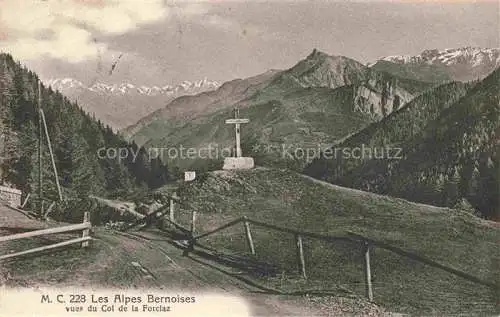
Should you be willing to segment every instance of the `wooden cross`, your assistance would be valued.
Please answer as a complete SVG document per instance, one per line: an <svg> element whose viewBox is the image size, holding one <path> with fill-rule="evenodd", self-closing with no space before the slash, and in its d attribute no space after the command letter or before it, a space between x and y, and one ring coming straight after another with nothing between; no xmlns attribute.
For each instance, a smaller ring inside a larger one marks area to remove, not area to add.
<svg viewBox="0 0 500 317"><path fill-rule="evenodd" d="M224 122L227 124L235 124L236 144L236 157L240 157L242 156L242 152L240 142L240 124L248 123L251 120L247 119L243 119L239 118L239 109L235 109L234 114L234 119L228 119Z"/></svg>

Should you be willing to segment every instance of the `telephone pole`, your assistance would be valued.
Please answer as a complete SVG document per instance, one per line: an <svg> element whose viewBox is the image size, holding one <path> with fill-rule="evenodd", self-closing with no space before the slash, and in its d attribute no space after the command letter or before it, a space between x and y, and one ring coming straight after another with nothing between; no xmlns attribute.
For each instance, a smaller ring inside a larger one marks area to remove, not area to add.
<svg viewBox="0 0 500 317"><path fill-rule="evenodd" d="M63 200L61 188L59 182L57 168L56 166L51 143L50 139L43 109L40 109L40 113L43 123L45 134L47 140L47 144L49 151L49 152L51 159L52 166L55 178L55 182L57 187L59 199L61 201Z"/></svg>
<svg viewBox="0 0 500 317"><path fill-rule="evenodd" d="M41 82L39 78L38 83L38 126L39 130L38 133L39 137L38 148L39 178L38 182L39 188L39 209L40 207L39 217L41 221L43 217L43 192L42 187L43 183L42 172L42 148L43 144L42 117L41 115L42 99Z"/></svg>

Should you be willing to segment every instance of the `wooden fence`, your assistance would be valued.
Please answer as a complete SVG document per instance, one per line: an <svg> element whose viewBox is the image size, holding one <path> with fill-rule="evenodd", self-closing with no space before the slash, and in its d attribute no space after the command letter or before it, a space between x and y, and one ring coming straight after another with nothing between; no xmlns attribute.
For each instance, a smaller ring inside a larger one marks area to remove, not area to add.
<svg viewBox="0 0 500 317"><path fill-rule="evenodd" d="M348 241L358 244L363 255L364 276L366 297L373 302L373 295L370 252L376 247L388 250L398 255L442 270L467 280L490 288L494 290L500 290L500 286L492 282L482 280L472 275L444 265L425 257L404 250L386 243L374 240L352 232L346 232L345 236L333 236L295 230L270 224L263 222L250 219L244 216L229 222L211 231L196 235L195 230L196 212L193 210L192 215L191 232L189 232L190 240L189 247L194 248L197 240L207 237L228 228L243 222L243 229L249 251L252 255L256 255L255 244L251 230L251 225L265 228L294 235L296 243L297 253L297 264L299 273L301 277L307 279L307 265L304 253L303 238L315 239L328 242L343 241Z"/></svg>
<svg viewBox="0 0 500 317"><path fill-rule="evenodd" d="M6 236L0 236L0 243L27 238L31 238L45 235L62 233L66 233L78 231L82 231L82 236L78 238L73 239L53 244L18 252L4 255L0 255L0 260L4 260L25 255L68 246L74 244L81 243L81 247L84 248L88 247L91 239L90 232L92 226L90 221L89 212L85 212L83 222L79 224L70 225L66 226L32 231Z"/></svg>

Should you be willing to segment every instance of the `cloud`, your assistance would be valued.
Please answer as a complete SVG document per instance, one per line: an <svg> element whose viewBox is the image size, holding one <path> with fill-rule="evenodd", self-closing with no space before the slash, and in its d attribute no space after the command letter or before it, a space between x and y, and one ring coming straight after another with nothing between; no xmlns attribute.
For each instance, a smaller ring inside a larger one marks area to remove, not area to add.
<svg viewBox="0 0 500 317"><path fill-rule="evenodd" d="M10 52L20 59L34 59L46 56L65 60L71 62L78 62L96 56L106 50L106 45L95 41L93 36L96 32L101 35L112 35L123 34L134 30L143 25L161 20L169 15L169 10L162 0L133 1L123 0L48 0L44 1L36 0L27 1L11 0L0 0L0 50Z"/></svg>
<svg viewBox="0 0 500 317"><path fill-rule="evenodd" d="M223 0L61 0L0 0L0 51L8 52L12 54L18 59L26 61L48 58L54 58L73 63L77 63L99 57L106 58L117 53L109 51L107 43L101 41L108 41L110 37L131 32L148 24L171 20L195 23L223 32L231 32L236 34L257 35L263 32L255 25L244 24L223 15L212 13L210 8ZM99 43L96 38L100 39Z"/></svg>
<svg viewBox="0 0 500 317"><path fill-rule="evenodd" d="M13 54L17 58L25 60L38 59L40 56L47 55L54 58L65 60L71 62L81 62L89 58L93 58L99 55L100 52L106 50L106 45L93 42L91 38L91 33L79 28L68 26L53 29L57 35L49 40L43 40L31 38L21 38L15 41L7 42L7 50Z"/></svg>

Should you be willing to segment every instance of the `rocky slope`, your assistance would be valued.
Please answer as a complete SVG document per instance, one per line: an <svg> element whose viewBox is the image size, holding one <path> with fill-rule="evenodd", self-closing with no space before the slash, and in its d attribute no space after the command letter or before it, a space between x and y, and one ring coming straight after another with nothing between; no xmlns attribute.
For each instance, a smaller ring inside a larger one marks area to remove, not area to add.
<svg viewBox="0 0 500 317"><path fill-rule="evenodd" d="M421 91L425 84L412 80L396 77L382 71L373 70L352 59L342 56L331 56L315 49L312 53L303 60L290 69L282 73L281 76L287 78L288 82L295 82L303 88L312 88L321 87L334 89L339 87L348 86L352 86L354 91L353 110L373 115L378 118L386 116L410 100Z"/></svg>

